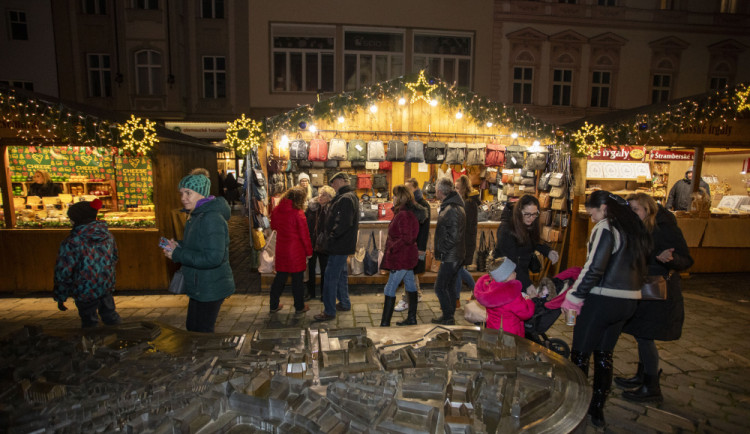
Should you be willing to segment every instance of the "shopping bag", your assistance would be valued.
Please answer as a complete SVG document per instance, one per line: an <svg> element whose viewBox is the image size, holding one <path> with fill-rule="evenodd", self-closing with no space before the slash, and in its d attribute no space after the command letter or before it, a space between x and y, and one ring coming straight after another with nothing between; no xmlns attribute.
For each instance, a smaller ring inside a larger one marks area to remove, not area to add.
<svg viewBox="0 0 750 434"><path fill-rule="evenodd" d="M275 255L276 235L276 231L273 231L266 242L266 245L260 255L260 263L258 269L258 273L273 273L275 266Z"/></svg>
<svg viewBox="0 0 750 434"><path fill-rule="evenodd" d="M379 266L378 263L379 252L375 242L374 232L372 232L367 247L365 251L364 264L364 274L370 276L375 275L378 271Z"/></svg>
<svg viewBox="0 0 750 434"><path fill-rule="evenodd" d="M464 305L464 318L469 322L474 324L478 323L482 323L486 322L487 316L486 308L480 304L476 300L472 300Z"/></svg>

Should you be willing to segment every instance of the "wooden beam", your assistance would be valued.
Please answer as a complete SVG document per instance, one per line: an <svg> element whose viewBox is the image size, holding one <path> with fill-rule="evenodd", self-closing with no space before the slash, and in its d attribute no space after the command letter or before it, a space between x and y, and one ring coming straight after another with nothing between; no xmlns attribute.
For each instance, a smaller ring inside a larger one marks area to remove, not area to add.
<svg viewBox="0 0 750 434"><path fill-rule="evenodd" d="M700 187L700 182L705 149L702 147L696 147L695 150L693 170L692 181L692 192L697 193Z"/></svg>
<svg viewBox="0 0 750 434"><path fill-rule="evenodd" d="M15 208L12 192L12 186L10 178L10 170L8 151L8 146L3 143L0 147L0 190L2 190L2 205L4 213L5 228L14 228L16 223Z"/></svg>

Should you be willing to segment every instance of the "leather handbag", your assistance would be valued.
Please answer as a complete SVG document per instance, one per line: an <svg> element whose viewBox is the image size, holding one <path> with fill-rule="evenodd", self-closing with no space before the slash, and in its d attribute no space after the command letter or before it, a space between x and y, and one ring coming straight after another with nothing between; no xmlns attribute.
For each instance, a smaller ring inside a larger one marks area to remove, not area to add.
<svg viewBox="0 0 750 434"><path fill-rule="evenodd" d="M544 226L550 226L552 223L552 211L548 209L540 212L540 215L539 220L541 225Z"/></svg>
<svg viewBox="0 0 750 434"><path fill-rule="evenodd" d="M324 167L327 168L338 168L339 166L339 160L331 159L330 159L325 162L324 163ZM342 161L344 161L345 160L340 160Z"/></svg>
<svg viewBox="0 0 750 434"><path fill-rule="evenodd" d="M362 246L357 248L354 254L350 257L349 262L349 275L359 275L363 274L364 270L365 248L366 247Z"/></svg>
<svg viewBox="0 0 750 434"><path fill-rule="evenodd" d="M378 170L379 168L379 162L375 162L367 161L365 163L365 168L368 170Z"/></svg>
<svg viewBox="0 0 750 434"><path fill-rule="evenodd" d="M444 162L446 154L446 145L444 142L434 141L429 141L424 152L424 161L429 164L441 164Z"/></svg>
<svg viewBox="0 0 750 434"><path fill-rule="evenodd" d="M552 199L551 209L561 211L566 209L567 205L567 203L566 198L562 198Z"/></svg>
<svg viewBox="0 0 750 434"><path fill-rule="evenodd" d="M359 173L361 174L357 174L358 179L357 182L357 189L371 189L372 187L372 179L371 174L367 173Z"/></svg>
<svg viewBox="0 0 750 434"><path fill-rule="evenodd" d="M418 163L425 162L424 145L422 141L416 140L409 140L407 144L406 154L405 161L411 163Z"/></svg>
<svg viewBox="0 0 750 434"><path fill-rule="evenodd" d="M394 217L393 208L393 202L385 202L377 205L378 207L378 220L383 221L392 221Z"/></svg>
<svg viewBox="0 0 750 434"><path fill-rule="evenodd" d="M444 163L451 165L463 164L466 158L466 143L448 143L447 148L446 155Z"/></svg>
<svg viewBox="0 0 750 434"><path fill-rule="evenodd" d="M307 142L303 139L296 139L291 141L290 146L290 159L295 160L308 160L308 146Z"/></svg>
<svg viewBox="0 0 750 434"><path fill-rule="evenodd" d="M367 149L364 141L360 139L355 139L348 142L347 156L349 161L366 161Z"/></svg>
<svg viewBox="0 0 750 434"><path fill-rule="evenodd" d="M543 191L548 191L551 187L549 183L549 181L552 175L552 173L548 172L543 174L539 177L539 180L537 186L538 190Z"/></svg>
<svg viewBox="0 0 750 434"><path fill-rule="evenodd" d="M320 187L325 185L325 171L322 169L311 169L310 172L310 184L315 187Z"/></svg>
<svg viewBox="0 0 750 434"><path fill-rule="evenodd" d="M260 273L266 274L273 273L275 269L275 261L276 231L273 231L269 237L263 250L260 255L260 261L258 271Z"/></svg>
<svg viewBox="0 0 750 434"><path fill-rule="evenodd" d="M367 145L367 161L372 162L378 162L385 161L385 151L383 142L380 140L370 140Z"/></svg>
<svg viewBox="0 0 750 434"><path fill-rule="evenodd" d="M406 157L405 146L402 140L391 140L388 142L388 146L386 158L389 161L404 161Z"/></svg>
<svg viewBox="0 0 750 434"><path fill-rule="evenodd" d="M288 160L290 157L290 150L288 146L281 146L279 143L278 145L274 143L271 147L271 158L279 160Z"/></svg>
<svg viewBox="0 0 750 434"><path fill-rule="evenodd" d="M494 143L489 143L486 150L485 165L488 166L503 166L505 159L505 146L500 144Z"/></svg>
<svg viewBox="0 0 750 434"><path fill-rule="evenodd" d="M178 269L174 274L168 288L168 292L175 294L185 294L184 276L181 269Z"/></svg>
<svg viewBox="0 0 750 434"><path fill-rule="evenodd" d="M554 187L550 190L549 195L554 199L561 198L565 196L565 192L563 188L561 187Z"/></svg>
<svg viewBox="0 0 750 434"><path fill-rule="evenodd" d="M540 208L544 210L549 209L551 205L551 198L548 192L541 192L539 195Z"/></svg>
<svg viewBox="0 0 750 434"><path fill-rule="evenodd" d="M364 262L364 274L370 276L377 274L379 266L378 261L379 256L379 252L377 246L375 242L374 232L372 232L365 251Z"/></svg>
<svg viewBox="0 0 750 434"><path fill-rule="evenodd" d="M558 187L563 185L564 181L564 174L562 173L556 172L558 173L552 173L549 180L549 185L553 187Z"/></svg>
<svg viewBox="0 0 750 434"><path fill-rule="evenodd" d="M346 141L339 138L331 139L328 150L328 160L343 160L347 159L347 152Z"/></svg>
<svg viewBox="0 0 750 434"><path fill-rule="evenodd" d="M436 191L436 185L434 181L425 181L422 188L423 193L425 197L429 199L433 199L435 197Z"/></svg>
<svg viewBox="0 0 750 434"><path fill-rule="evenodd" d="M476 257L476 263L477 271L482 272L486 272L487 270L486 266L487 260L487 256L489 255L489 251L486 240L484 231L482 231L480 237L479 245L477 250Z"/></svg>
<svg viewBox="0 0 750 434"><path fill-rule="evenodd" d="M490 206L490 220L495 221L500 221L504 207L502 203L500 202L493 202Z"/></svg>
<svg viewBox="0 0 750 434"><path fill-rule="evenodd" d="M368 203L364 203L360 205L360 221L378 221L378 209L377 205L375 205Z"/></svg>
<svg viewBox="0 0 750 434"><path fill-rule="evenodd" d="M492 167L488 167L486 171L486 175L485 179L486 179L488 183L496 183L497 181L498 173L498 169Z"/></svg>
<svg viewBox="0 0 750 434"><path fill-rule="evenodd" d="M323 139L316 138L310 141L308 153L308 159L313 162L320 161L326 161L328 158L328 143Z"/></svg>
<svg viewBox="0 0 750 434"><path fill-rule="evenodd" d="M537 170L545 170L547 163L547 158L549 153L546 149L539 152L529 152L526 158L525 168L536 171Z"/></svg>
<svg viewBox="0 0 750 434"><path fill-rule="evenodd" d="M560 239L560 231L550 226L542 226L542 232L541 237L544 241L549 242L558 242Z"/></svg>
<svg viewBox="0 0 750 434"><path fill-rule="evenodd" d="M517 144L518 142L516 138L513 145L506 147L505 164L505 168L523 168L525 161L525 152L526 148Z"/></svg>
<svg viewBox="0 0 750 434"><path fill-rule="evenodd" d="M644 284L641 289L641 300L660 300L662 301L667 299L667 279L660 275L653 275L651 276L647 276Z"/></svg>
<svg viewBox="0 0 750 434"><path fill-rule="evenodd" d="M388 190L388 186L387 175L385 174L373 174L372 179L372 188L380 190L384 189Z"/></svg>
<svg viewBox="0 0 750 434"><path fill-rule="evenodd" d="M383 161L379 162L379 170L387 171L391 171L392 169L392 162L390 161Z"/></svg>
<svg viewBox="0 0 750 434"><path fill-rule="evenodd" d="M468 144L467 147L466 164L469 166L478 166L485 165L486 153L486 144Z"/></svg>

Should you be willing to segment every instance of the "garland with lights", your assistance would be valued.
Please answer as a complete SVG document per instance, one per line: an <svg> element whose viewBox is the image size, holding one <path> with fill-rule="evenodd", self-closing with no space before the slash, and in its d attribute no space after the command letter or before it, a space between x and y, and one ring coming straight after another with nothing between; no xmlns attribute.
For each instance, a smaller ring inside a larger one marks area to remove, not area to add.
<svg viewBox="0 0 750 434"><path fill-rule="evenodd" d="M119 125L120 137L123 144L123 150L139 156L149 156L158 140L154 127L156 123L145 119L137 118L131 114L131 119L123 124Z"/></svg>
<svg viewBox="0 0 750 434"><path fill-rule="evenodd" d="M263 123L245 117L244 112L241 117L232 122L228 122L228 128L226 132L226 138L223 142L233 148L238 156L243 156L253 148L257 147L264 140Z"/></svg>

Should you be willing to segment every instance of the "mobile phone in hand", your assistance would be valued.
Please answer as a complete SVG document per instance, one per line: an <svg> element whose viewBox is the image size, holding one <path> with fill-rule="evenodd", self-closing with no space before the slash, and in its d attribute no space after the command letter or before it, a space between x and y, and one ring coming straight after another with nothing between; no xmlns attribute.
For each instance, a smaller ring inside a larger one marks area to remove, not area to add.
<svg viewBox="0 0 750 434"><path fill-rule="evenodd" d="M163 237L161 237L159 243L159 247L168 251L170 251L172 250L169 245L169 241L167 238Z"/></svg>

